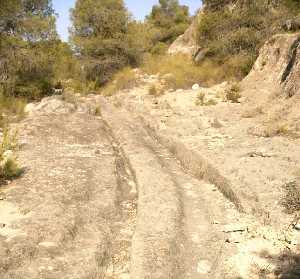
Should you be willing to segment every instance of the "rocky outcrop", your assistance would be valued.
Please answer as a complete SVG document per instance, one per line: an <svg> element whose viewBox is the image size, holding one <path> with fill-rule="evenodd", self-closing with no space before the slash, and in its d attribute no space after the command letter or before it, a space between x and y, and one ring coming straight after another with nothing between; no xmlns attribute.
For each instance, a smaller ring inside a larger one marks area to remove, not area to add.
<svg viewBox="0 0 300 279"><path fill-rule="evenodd" d="M300 93L300 33L296 33L294 34L281 34L273 36L270 40L267 41L260 51L259 56L251 71L248 76L244 79L243 83L248 87L259 86L262 88L269 87L269 93L276 91L279 92L285 96L290 97Z"/></svg>
<svg viewBox="0 0 300 279"><path fill-rule="evenodd" d="M300 113L299 109L300 101L300 33L292 34L280 34L273 37L265 43L253 68L249 74L242 82L243 92L244 97L248 100L250 106L256 108L260 107L263 112L259 123L254 127L249 130L249 133L258 136L263 136L268 137L280 134L283 134L295 137L299 137L300 133Z"/></svg>
<svg viewBox="0 0 300 279"><path fill-rule="evenodd" d="M168 50L169 55L170 54L185 54L191 57L195 56L199 48L197 44L196 37L196 29L199 18L201 11L195 18L190 26L183 35L179 36L171 45Z"/></svg>

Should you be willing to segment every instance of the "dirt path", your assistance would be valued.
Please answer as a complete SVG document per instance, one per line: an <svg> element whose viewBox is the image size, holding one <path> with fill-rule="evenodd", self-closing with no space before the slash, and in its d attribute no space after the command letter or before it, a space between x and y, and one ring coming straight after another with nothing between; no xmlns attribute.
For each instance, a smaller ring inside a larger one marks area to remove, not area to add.
<svg viewBox="0 0 300 279"><path fill-rule="evenodd" d="M21 146L19 157L26 170L25 176L1 190L0 211L0 222L6 225L0 229L0 277L4 279L21 278L74 278L163 279L238 278L230 259L235 255L236 248L229 239L228 227L238 223L243 216L236 208L235 204L224 197L216 186L194 176L192 172L182 164L166 146L159 142L139 117L126 110L117 108L104 99L96 97L90 97L85 100L86 107L69 106L67 110L59 110L60 106L54 106L52 111L45 106L23 122L20 138ZM101 107L101 116L96 116L94 112L96 106Z"/></svg>

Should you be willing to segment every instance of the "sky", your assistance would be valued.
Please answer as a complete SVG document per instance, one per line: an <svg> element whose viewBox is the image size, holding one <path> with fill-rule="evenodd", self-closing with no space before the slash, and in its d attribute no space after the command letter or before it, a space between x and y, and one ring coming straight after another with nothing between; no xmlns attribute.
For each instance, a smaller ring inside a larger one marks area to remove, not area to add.
<svg viewBox="0 0 300 279"><path fill-rule="evenodd" d="M74 7L75 0L53 0L54 9L59 15L57 22L57 26L58 32L63 41L68 41L68 28L70 25L69 12L70 8ZM157 4L158 0L125 0L127 6L129 10L134 16L135 18L140 20L144 19L145 15L149 14L153 5ZM179 2L182 4L189 5L191 14L194 14L196 10L200 7L200 0L180 0Z"/></svg>

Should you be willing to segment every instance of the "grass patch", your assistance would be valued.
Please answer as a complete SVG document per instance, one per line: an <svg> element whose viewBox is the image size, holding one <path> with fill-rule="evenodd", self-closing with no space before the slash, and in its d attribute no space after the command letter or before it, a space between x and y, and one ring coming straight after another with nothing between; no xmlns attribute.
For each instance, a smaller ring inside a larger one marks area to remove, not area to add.
<svg viewBox="0 0 300 279"><path fill-rule="evenodd" d="M195 105L198 106L212 106L217 105L218 102L216 100L212 99L205 100L206 94L205 96L205 92L201 91L202 92L199 92L196 98Z"/></svg>
<svg viewBox="0 0 300 279"><path fill-rule="evenodd" d="M184 55L172 55L150 56L146 57L142 68L143 72L152 75L160 74L166 82L167 89L189 89L195 84L201 84L201 86L211 86L226 81L237 81L243 78L246 74L240 74L240 70L241 66L247 67L247 72L250 68L251 70L252 62L247 61L251 58L241 55L235 55L229 58L225 61L221 62L212 58L207 59L198 64L193 61Z"/></svg>
<svg viewBox="0 0 300 279"><path fill-rule="evenodd" d="M144 63L142 69L146 74L153 75L160 74L161 76L165 76L166 86L171 89L184 89L191 88L193 84L198 83L201 79L201 69L194 64L190 59L183 55L169 56L150 56L146 58Z"/></svg>
<svg viewBox="0 0 300 279"><path fill-rule="evenodd" d="M19 121L24 118L25 114L24 110L27 103L25 99L21 98L11 97L7 97L1 94L0 95L0 127L4 128L5 127L11 122L15 122Z"/></svg>
<svg viewBox="0 0 300 279"><path fill-rule="evenodd" d="M267 123L263 131L263 136L265 137L269 137L280 136L294 138L299 138L299 134L287 123L279 122L281 123L274 123L273 121L269 121L271 122Z"/></svg>
<svg viewBox="0 0 300 279"><path fill-rule="evenodd" d="M101 93L106 96L111 96L122 90L128 90L133 88L136 86L137 82L136 74L135 73L131 68L127 67L122 70L116 74L114 76L111 82L110 82L102 89Z"/></svg>

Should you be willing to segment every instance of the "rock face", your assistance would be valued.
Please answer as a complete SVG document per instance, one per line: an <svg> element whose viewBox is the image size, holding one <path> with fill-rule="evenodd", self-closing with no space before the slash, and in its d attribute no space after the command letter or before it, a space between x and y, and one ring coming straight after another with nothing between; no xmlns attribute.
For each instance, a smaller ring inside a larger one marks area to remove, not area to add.
<svg viewBox="0 0 300 279"><path fill-rule="evenodd" d="M300 121L300 113L299 109L300 101L300 33L292 34L281 34L274 36L268 41L264 45L261 50L258 58L252 70L242 83L244 97L248 100L250 105L254 107L260 107L264 113L262 117L262 123L255 127L253 134L258 135L274 135L282 133L291 134L299 133Z"/></svg>
<svg viewBox="0 0 300 279"><path fill-rule="evenodd" d="M196 41L196 29L199 18L201 11L195 18L193 22L183 35L179 36L171 45L168 50L169 55L170 54L185 54L191 57L195 55L199 48Z"/></svg>
<svg viewBox="0 0 300 279"><path fill-rule="evenodd" d="M262 87L269 86L269 92L279 91L287 97L293 96L299 92L300 78L299 79L300 63L300 33L293 34L284 34L276 35L266 42L261 50L258 58L252 70L244 80L243 83L249 86L253 85L257 86L258 84Z"/></svg>

